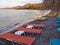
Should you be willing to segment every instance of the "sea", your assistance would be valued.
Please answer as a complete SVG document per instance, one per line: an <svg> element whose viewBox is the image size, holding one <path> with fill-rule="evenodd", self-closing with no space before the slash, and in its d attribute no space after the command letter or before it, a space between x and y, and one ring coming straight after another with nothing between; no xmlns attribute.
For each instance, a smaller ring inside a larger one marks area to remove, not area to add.
<svg viewBox="0 0 60 45"><path fill-rule="evenodd" d="M29 20L34 19L35 16L40 16L44 14L45 13L46 13L46 11L44 12L45 11L39 10L0 10L0 29L2 29L8 27L10 25L12 25L16 23L20 23L21 24L26 22L26 24Z"/></svg>

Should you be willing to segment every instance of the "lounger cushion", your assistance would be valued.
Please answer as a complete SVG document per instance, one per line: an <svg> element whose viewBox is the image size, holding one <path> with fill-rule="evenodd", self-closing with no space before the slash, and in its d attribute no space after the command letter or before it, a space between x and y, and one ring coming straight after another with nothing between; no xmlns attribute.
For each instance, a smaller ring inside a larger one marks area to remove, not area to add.
<svg viewBox="0 0 60 45"><path fill-rule="evenodd" d="M17 35L21 35L25 32L23 31L16 31L15 34Z"/></svg>
<svg viewBox="0 0 60 45"><path fill-rule="evenodd" d="M51 38L50 40L50 44L53 45L60 45L60 39L56 38Z"/></svg>
<svg viewBox="0 0 60 45"><path fill-rule="evenodd" d="M31 28L32 30L33 26L34 25L29 25L25 28Z"/></svg>

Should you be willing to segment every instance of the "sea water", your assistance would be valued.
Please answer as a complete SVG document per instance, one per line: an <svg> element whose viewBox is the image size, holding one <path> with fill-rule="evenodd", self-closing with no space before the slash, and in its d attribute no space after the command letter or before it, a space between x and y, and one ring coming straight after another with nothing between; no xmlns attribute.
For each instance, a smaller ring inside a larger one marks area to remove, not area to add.
<svg viewBox="0 0 60 45"><path fill-rule="evenodd" d="M40 10L0 10L0 29L6 28L7 26L12 25L18 23L22 24L23 23L24 23L29 20L34 18L34 16L38 16L39 14L39 16L44 14L45 13L46 13L47 9L44 13L44 11Z"/></svg>

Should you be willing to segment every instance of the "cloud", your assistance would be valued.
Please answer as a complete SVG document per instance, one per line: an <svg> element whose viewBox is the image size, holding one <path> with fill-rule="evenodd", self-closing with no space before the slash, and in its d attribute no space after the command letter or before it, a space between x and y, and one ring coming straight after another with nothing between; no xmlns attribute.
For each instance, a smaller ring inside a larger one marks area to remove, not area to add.
<svg viewBox="0 0 60 45"><path fill-rule="evenodd" d="M43 3L43 0L0 0L0 8L9 7L18 6L18 5L22 6L26 4L27 3Z"/></svg>

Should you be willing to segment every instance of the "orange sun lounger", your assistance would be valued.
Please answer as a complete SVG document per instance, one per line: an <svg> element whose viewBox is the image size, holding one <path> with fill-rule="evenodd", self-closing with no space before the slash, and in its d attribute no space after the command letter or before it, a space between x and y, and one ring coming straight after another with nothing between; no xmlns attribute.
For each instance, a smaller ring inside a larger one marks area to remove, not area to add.
<svg viewBox="0 0 60 45"><path fill-rule="evenodd" d="M22 28L19 27L14 30L22 30L29 33L37 33L37 34L41 33L42 30L36 29L34 29Z"/></svg>
<svg viewBox="0 0 60 45"><path fill-rule="evenodd" d="M33 25L34 26L40 27L44 27L44 24L24 24L23 26Z"/></svg>
<svg viewBox="0 0 60 45"><path fill-rule="evenodd" d="M18 36L13 34L7 33L0 35L0 38L3 38L9 40L16 41L17 43L28 44L26 45L30 44L30 45L34 42L35 38L32 38L24 36Z"/></svg>

